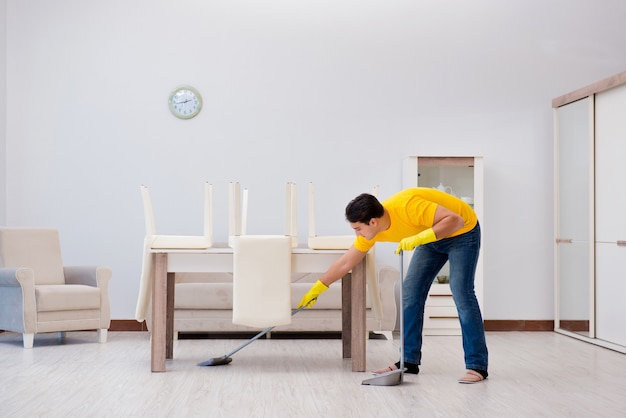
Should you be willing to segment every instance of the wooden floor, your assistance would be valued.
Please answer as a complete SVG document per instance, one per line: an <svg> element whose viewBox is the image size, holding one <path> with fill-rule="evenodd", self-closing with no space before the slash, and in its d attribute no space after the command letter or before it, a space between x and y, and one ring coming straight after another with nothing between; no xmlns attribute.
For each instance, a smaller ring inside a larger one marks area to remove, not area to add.
<svg viewBox="0 0 626 418"><path fill-rule="evenodd" d="M181 340L175 342L175 359L167 362L167 373L150 373L149 336L146 332L110 332L107 344L97 344L95 332L73 332L61 343L55 334L35 335L34 349L22 349L21 334L0 333L1 382L0 389L0 417L305 417L626 417L626 355L550 332L488 332L487 337L490 353L490 378L481 384L463 385L455 381L464 371L460 337L425 337L422 369L419 375L405 375L404 385L391 387L362 386L361 381L371 377L370 373L353 373L349 360L341 360L341 341L336 339L282 339L258 340L234 355L230 366L198 367L197 362L225 354L245 341L241 339ZM388 365L398 358L398 340L374 339L367 342L367 370Z"/></svg>

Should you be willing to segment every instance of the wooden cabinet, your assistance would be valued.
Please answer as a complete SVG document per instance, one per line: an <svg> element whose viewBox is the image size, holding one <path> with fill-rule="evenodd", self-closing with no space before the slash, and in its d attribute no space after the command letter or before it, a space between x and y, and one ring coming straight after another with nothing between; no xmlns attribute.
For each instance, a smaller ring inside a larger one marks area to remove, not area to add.
<svg viewBox="0 0 626 418"><path fill-rule="evenodd" d="M403 188L414 187L428 187L443 188L448 192L467 201L474 209L482 226L483 223L483 157L469 156L411 156L404 161L403 168ZM461 335L461 330L458 315L449 284L435 282L431 287L425 306L424 319L424 335ZM483 306L483 249L478 261L475 282L475 292L480 305ZM449 267L446 263L439 275L449 275ZM407 268L411 257L403 257Z"/></svg>
<svg viewBox="0 0 626 418"><path fill-rule="evenodd" d="M460 335L460 327L458 315L455 304L452 298L452 294L448 284L440 284L435 281L431 288L426 302L424 314L424 334L429 335Z"/></svg>
<svg viewBox="0 0 626 418"><path fill-rule="evenodd" d="M626 71L553 100L555 126L555 331L626 353L626 305L623 300L626 289L626 220L623 214L626 203L626 86Z"/></svg>

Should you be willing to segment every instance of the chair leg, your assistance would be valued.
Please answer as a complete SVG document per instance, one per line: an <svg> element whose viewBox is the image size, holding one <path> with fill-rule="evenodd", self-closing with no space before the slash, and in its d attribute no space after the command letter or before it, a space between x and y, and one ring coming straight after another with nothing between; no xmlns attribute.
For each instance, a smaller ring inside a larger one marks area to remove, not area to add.
<svg viewBox="0 0 626 418"><path fill-rule="evenodd" d="M106 329L99 329L98 332L98 339L99 343L106 343L107 341L107 336L108 330Z"/></svg>
<svg viewBox="0 0 626 418"><path fill-rule="evenodd" d="M34 338L34 333L24 333L23 336L23 345L25 349L31 349L33 348Z"/></svg>
<svg viewBox="0 0 626 418"><path fill-rule="evenodd" d="M60 342L64 340L66 336L66 332L62 331L58 332L58 339Z"/></svg>

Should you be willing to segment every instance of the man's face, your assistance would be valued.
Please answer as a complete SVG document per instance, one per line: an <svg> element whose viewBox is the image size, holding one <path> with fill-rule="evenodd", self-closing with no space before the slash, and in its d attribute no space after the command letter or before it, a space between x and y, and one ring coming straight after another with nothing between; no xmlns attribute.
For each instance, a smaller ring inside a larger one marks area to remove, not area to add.
<svg viewBox="0 0 626 418"><path fill-rule="evenodd" d="M377 232L375 228L376 221L373 218L368 224L359 222L351 223L350 224L354 231L357 236L362 236L366 239L369 240L373 239Z"/></svg>

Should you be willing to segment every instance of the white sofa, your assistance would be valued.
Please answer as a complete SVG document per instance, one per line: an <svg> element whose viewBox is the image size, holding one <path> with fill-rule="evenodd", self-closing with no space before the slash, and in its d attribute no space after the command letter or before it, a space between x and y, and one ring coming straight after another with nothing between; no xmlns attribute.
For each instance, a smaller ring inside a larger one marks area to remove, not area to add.
<svg viewBox="0 0 626 418"><path fill-rule="evenodd" d="M226 273L176 273L174 323L175 336L179 333L213 333L256 332L255 328L232 324L233 291L232 274ZM319 297L317 302L313 307L301 311L292 317L292 324L274 327L273 332L318 332L341 331L342 325L341 300L341 281L337 281ZM377 272L378 293L381 309L380 315L375 315L369 289L367 289L366 314L366 330L381 333L389 337L395 328L396 318L395 286L399 276L398 270L390 266L382 265ZM292 308L295 309L301 298L315 281L319 278L320 274L294 274L292 278ZM147 322L150 329L150 317Z"/></svg>

